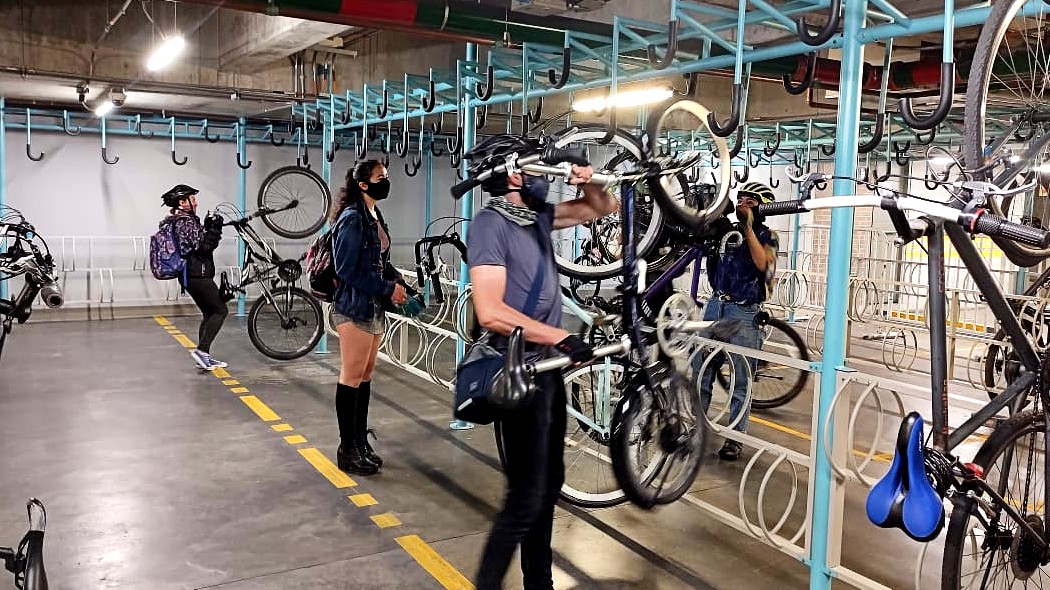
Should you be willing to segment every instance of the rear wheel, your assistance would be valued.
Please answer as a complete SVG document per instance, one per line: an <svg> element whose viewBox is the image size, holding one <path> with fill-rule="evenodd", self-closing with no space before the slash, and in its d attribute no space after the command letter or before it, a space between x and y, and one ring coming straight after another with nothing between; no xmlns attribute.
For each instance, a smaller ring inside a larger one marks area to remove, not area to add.
<svg viewBox="0 0 1050 590"><path fill-rule="evenodd" d="M974 462L984 470L984 480L1041 535L1033 536L1008 515L1001 505L985 495L978 501L957 493L945 538L942 583L943 589L976 588L1040 587L1050 581L1050 567L1044 566L1044 550L1039 547L1046 535L1044 531L1046 491L1044 484L1044 472L1046 465L1045 417L1040 410L1019 413L998 426L977 453Z"/></svg>
<svg viewBox="0 0 1050 590"><path fill-rule="evenodd" d="M809 372L804 370L771 361L758 360L758 366L751 383L751 406L755 409L769 409L787 404L805 388L809 379ZM762 350L804 361L810 361L809 352L802 337L787 323L777 318L769 318L763 328ZM727 391L730 386L730 373L733 369L731 363L725 363L722 357L712 363L718 367L717 379L722 388Z"/></svg>
<svg viewBox="0 0 1050 590"><path fill-rule="evenodd" d="M264 293L253 305L248 314L248 333L251 341L256 348L265 355L276 360L290 360L304 356L316 346L322 334L324 323L321 306L317 299L302 289L294 287L280 287L270 291L271 299Z"/></svg>

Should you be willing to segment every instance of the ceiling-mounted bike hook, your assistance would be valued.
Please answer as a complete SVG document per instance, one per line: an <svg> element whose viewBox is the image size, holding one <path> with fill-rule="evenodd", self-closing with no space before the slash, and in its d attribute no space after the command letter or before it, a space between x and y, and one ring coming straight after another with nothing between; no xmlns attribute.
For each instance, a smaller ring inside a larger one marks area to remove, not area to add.
<svg viewBox="0 0 1050 590"><path fill-rule="evenodd" d="M41 151L38 155L34 156L32 153L31 141L32 126L30 109L26 107L26 155L31 161L38 162L43 160L46 154L45 152Z"/></svg>

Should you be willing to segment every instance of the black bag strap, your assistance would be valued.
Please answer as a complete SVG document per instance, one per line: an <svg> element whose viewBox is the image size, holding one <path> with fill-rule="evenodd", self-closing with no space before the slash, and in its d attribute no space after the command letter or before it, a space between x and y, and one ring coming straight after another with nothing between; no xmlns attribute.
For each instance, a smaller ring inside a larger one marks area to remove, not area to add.
<svg viewBox="0 0 1050 590"><path fill-rule="evenodd" d="M542 289L545 278L547 268L546 251L541 227L538 221L534 224L535 230L535 236L539 244L540 254L538 267L536 271L525 302L522 312L525 315L531 317L538 303L540 292Z"/></svg>

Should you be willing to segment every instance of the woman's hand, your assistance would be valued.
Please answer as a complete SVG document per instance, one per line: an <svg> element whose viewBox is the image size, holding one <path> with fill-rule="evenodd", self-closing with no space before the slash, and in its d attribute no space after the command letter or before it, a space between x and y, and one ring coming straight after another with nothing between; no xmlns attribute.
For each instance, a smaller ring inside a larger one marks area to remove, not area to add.
<svg viewBox="0 0 1050 590"><path fill-rule="evenodd" d="M391 301L396 305L402 305L408 302L408 296L404 286L400 283L395 283L395 287L391 296Z"/></svg>

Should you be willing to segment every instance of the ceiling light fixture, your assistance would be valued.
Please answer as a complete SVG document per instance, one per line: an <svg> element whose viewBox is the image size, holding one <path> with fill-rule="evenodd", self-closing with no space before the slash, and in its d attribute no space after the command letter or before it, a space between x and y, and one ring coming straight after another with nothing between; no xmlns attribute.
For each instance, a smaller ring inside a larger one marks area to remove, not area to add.
<svg viewBox="0 0 1050 590"><path fill-rule="evenodd" d="M185 47L185 39L180 35L174 35L164 40L152 53L147 62L147 69L154 72L161 70L168 66L181 53Z"/></svg>
<svg viewBox="0 0 1050 590"><path fill-rule="evenodd" d="M644 89L619 92L614 97L603 96L587 98L573 102L572 107L575 112L598 112L604 110L610 106L614 108L632 107L660 102L669 98L673 95L673 91L668 88L657 87Z"/></svg>

